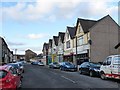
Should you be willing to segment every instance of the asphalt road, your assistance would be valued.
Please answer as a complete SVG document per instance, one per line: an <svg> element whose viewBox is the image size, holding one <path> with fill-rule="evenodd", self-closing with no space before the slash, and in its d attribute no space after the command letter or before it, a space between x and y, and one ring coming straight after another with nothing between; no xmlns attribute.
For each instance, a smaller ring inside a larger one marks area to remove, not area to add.
<svg viewBox="0 0 120 90"><path fill-rule="evenodd" d="M109 88L108 90L111 88L119 88L118 90L120 90L120 84L118 81L114 80L101 80L100 78L96 77L92 77L85 75L81 75L77 72L71 72L61 71L58 69L51 69L46 66L41 66L31 65L29 64L25 66L25 73L22 75L24 76L22 84L22 88L87 88L85 89L90 88Z"/></svg>

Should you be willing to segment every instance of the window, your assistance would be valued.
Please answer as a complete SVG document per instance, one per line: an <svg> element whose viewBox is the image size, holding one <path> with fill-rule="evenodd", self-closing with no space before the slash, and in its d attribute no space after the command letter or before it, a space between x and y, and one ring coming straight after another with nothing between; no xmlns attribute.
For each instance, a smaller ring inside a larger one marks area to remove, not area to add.
<svg viewBox="0 0 120 90"><path fill-rule="evenodd" d="M115 58L114 56L114 64L120 64L120 56L116 56Z"/></svg>
<svg viewBox="0 0 120 90"><path fill-rule="evenodd" d="M10 74L17 74L17 69L15 68L10 68L10 70L8 70L12 73Z"/></svg>
<svg viewBox="0 0 120 90"><path fill-rule="evenodd" d="M78 46L83 44L83 36L82 36L78 38L77 43Z"/></svg>
<svg viewBox="0 0 120 90"><path fill-rule="evenodd" d="M120 56L117 56L115 57L114 58L115 61L120 61Z"/></svg>
<svg viewBox="0 0 120 90"><path fill-rule="evenodd" d="M67 31L67 39L69 39L69 33Z"/></svg>
<svg viewBox="0 0 120 90"><path fill-rule="evenodd" d="M7 72L3 70L0 70L0 79L5 77L7 74Z"/></svg>
<svg viewBox="0 0 120 90"><path fill-rule="evenodd" d="M106 64L109 65L111 64L112 57L108 57L106 61Z"/></svg>
<svg viewBox="0 0 120 90"><path fill-rule="evenodd" d="M67 41L66 43L66 47L67 49L70 48L70 41Z"/></svg>

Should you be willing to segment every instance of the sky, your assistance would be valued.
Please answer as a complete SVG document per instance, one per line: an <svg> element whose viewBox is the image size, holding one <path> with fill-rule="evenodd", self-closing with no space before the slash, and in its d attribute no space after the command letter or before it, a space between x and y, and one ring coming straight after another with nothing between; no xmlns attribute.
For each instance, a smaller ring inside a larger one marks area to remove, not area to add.
<svg viewBox="0 0 120 90"><path fill-rule="evenodd" d="M97 20L109 14L116 22L117 23L118 23L120 19L118 19L119 15L118 14L118 4L119 0L0 0L0 36L4 38L10 49L12 51L15 53L15 49L17 49L17 54L25 54L25 50L30 49L39 54L43 51L42 50L44 42L48 43L47 42L51 39L54 37L52 36L57 36L58 34L58 32L65 32L66 30L66 26L75 26L78 18L88 19Z"/></svg>

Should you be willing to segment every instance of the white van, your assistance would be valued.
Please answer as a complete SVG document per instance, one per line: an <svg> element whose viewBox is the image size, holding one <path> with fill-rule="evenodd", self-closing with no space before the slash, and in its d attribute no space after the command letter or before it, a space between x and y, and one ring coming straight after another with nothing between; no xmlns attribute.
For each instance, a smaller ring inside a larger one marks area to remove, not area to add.
<svg viewBox="0 0 120 90"><path fill-rule="evenodd" d="M103 63L100 68L100 73L101 79L105 79L109 78L120 79L120 55L110 55L112 56L108 56Z"/></svg>

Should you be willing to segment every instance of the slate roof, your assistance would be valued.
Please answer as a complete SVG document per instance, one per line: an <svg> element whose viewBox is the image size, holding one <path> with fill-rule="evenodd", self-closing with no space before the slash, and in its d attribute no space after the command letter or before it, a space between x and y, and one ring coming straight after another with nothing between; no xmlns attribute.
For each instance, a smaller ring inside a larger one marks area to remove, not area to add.
<svg viewBox="0 0 120 90"><path fill-rule="evenodd" d="M49 39L49 47L52 47L52 39Z"/></svg>
<svg viewBox="0 0 120 90"><path fill-rule="evenodd" d="M58 46L58 36L53 36L54 41L56 46Z"/></svg>
<svg viewBox="0 0 120 90"><path fill-rule="evenodd" d="M64 38L65 34L64 32L59 32L59 35L58 35L61 39L62 44L64 42Z"/></svg>
<svg viewBox="0 0 120 90"><path fill-rule="evenodd" d="M43 47L43 51L45 47L46 50L49 49L49 44L48 43L44 43Z"/></svg>
<svg viewBox="0 0 120 90"><path fill-rule="evenodd" d="M71 27L67 26L67 29L70 35L71 39L73 39L76 33L76 27Z"/></svg>
<svg viewBox="0 0 120 90"><path fill-rule="evenodd" d="M84 32L85 33L89 32L89 30L92 26L96 24L97 21L93 20L84 19L78 18L76 27L77 27L79 22L80 22L81 25Z"/></svg>

